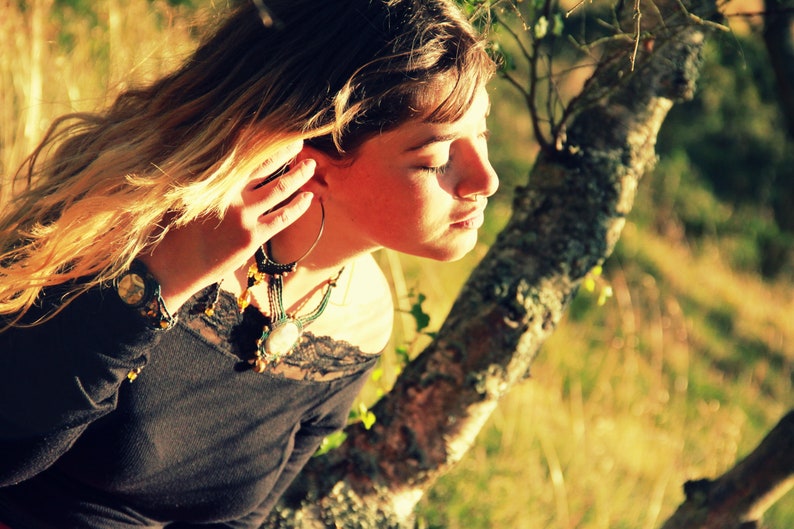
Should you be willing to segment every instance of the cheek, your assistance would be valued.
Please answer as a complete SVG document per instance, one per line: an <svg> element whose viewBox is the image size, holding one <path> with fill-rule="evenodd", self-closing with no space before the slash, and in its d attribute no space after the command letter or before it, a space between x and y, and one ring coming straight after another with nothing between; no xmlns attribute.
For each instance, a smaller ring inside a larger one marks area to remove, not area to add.
<svg viewBox="0 0 794 529"><path fill-rule="evenodd" d="M415 231L433 222L433 218L438 214L439 207L438 200L433 201L433 195L421 186L402 185L384 192L380 198L380 203L375 206L375 214L388 217L392 224L394 230L405 231ZM396 220L400 226L394 225Z"/></svg>
<svg viewBox="0 0 794 529"><path fill-rule="evenodd" d="M416 208L417 197L421 195L420 187L398 172L377 171L356 174L347 183L347 193L351 201L356 202L366 210L382 211L384 213L403 208Z"/></svg>
<svg viewBox="0 0 794 529"><path fill-rule="evenodd" d="M429 175L416 175L406 168L392 166L387 164L351 168L344 183L343 200L353 222L363 223L360 227L366 229L365 225L382 230L402 233L420 230L441 215L445 207L445 193L438 179Z"/></svg>

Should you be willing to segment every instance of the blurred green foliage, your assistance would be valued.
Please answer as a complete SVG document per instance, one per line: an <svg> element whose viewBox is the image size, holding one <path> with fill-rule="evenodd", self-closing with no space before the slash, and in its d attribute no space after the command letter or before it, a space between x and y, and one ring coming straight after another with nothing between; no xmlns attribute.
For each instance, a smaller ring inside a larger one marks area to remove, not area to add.
<svg viewBox="0 0 794 529"><path fill-rule="evenodd" d="M794 221L794 140L785 135L785 125L774 88L774 79L762 41L754 35L733 35L709 42L697 94L692 101L673 107L660 133L658 144L660 162L652 178L656 204L668 210L675 209L677 218L688 240L696 244L705 237L721 237L731 261L742 270L756 270L768 277L793 274Z"/></svg>

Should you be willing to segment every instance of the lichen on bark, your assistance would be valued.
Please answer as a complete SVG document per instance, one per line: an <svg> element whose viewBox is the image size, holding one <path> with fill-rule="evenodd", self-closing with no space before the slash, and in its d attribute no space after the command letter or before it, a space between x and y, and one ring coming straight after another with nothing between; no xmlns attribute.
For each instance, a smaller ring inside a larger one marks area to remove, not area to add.
<svg viewBox="0 0 794 529"><path fill-rule="evenodd" d="M458 461L501 398L516 383L524 378L540 347L556 327L585 274L609 257L632 205L639 179L654 164L656 134L673 102L691 95L698 71L700 51L707 28L682 15L675 1L656 6L665 23L654 28L654 50L640 53L631 72L626 45L605 52L604 60L575 102L565 141L541 152L526 185L515 192L512 217L463 288L435 339L402 373L391 392L374 407L378 422L368 431L359 426L349 427L347 443L321 458L311 460L268 522L270 527L411 527L414 505L437 478Z"/></svg>

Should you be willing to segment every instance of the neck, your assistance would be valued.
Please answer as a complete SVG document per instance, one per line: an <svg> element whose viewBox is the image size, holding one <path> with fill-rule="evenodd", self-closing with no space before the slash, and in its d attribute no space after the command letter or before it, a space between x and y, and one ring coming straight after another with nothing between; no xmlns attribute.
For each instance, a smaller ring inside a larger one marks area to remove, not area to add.
<svg viewBox="0 0 794 529"><path fill-rule="evenodd" d="M287 281L294 281L302 275L306 276L318 274L326 275L334 273L360 256L374 252L379 247L355 240L341 228L338 218L330 207L326 206L325 222L322 235L312 250L305 256L316 240L322 224L322 209L318 202L314 202L308 211L294 223L271 239L270 244L270 258L280 263L288 263L300 259L297 270L287 277Z"/></svg>
<svg viewBox="0 0 794 529"><path fill-rule="evenodd" d="M333 212L326 211L326 218L322 236L309 254L305 255L316 239L322 222L322 210L318 203L314 203L306 213L294 223L271 239L268 255L271 260L284 264L299 260L296 270L285 275L283 279L283 295L282 300L286 310L290 312L320 296L320 292L329 279L336 276L343 267L347 270L340 278L340 288L335 289L337 295L346 293L354 270L354 261L377 250L378 246L362 244L361 238L353 236L356 230L346 229L343 222L335 222L335 218L345 219L343 215L336 217ZM248 282L248 268L255 260L252 255L250 261L226 278L222 287L237 296L242 295ZM252 300L261 311L267 312L269 305L267 286L264 282L250 289Z"/></svg>
<svg viewBox="0 0 794 529"><path fill-rule="evenodd" d="M286 309L291 312L307 302L312 303L322 294L322 288L330 278L338 276L344 266L352 273L353 268L352 263L358 258L370 253L376 249L363 244L354 244L347 230L341 229L340 222L334 222L335 218L333 212L326 211L323 225L323 211L319 203L315 202L305 214L294 223L271 239L269 243L269 258L275 262L284 264L298 261L296 270L283 276L283 289L282 300ZM343 284L350 281L350 274L345 274L341 280ZM347 289L337 289L342 293ZM322 226L322 233L317 240Z"/></svg>

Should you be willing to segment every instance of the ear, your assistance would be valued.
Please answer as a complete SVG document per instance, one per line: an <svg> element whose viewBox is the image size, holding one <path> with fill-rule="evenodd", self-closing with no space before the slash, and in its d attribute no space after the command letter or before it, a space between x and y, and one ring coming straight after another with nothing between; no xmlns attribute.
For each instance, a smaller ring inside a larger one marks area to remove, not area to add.
<svg viewBox="0 0 794 529"><path fill-rule="evenodd" d="M313 147L305 145L295 158L296 163L308 159L314 160L316 164L314 175L308 182L301 187L302 190L310 191L319 197L323 196L327 191L329 174L333 171L336 165L334 159L323 152Z"/></svg>

